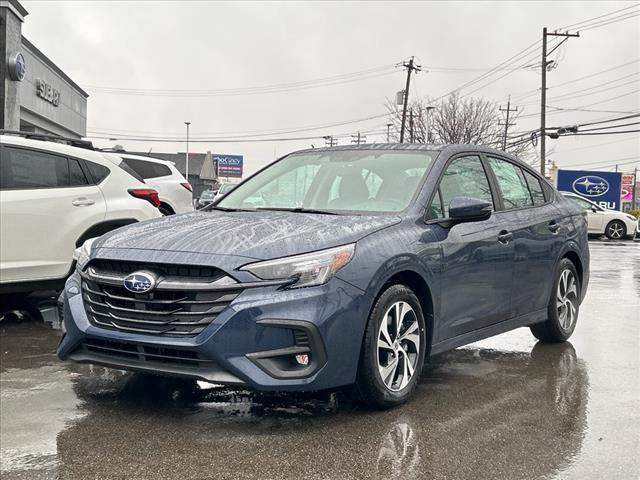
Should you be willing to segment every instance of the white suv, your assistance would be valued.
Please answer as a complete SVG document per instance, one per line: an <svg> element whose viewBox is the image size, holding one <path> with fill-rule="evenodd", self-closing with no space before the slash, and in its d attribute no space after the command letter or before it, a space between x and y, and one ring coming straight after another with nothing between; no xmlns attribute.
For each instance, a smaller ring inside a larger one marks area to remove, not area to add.
<svg viewBox="0 0 640 480"><path fill-rule="evenodd" d="M30 138L6 134L0 136L0 293L27 292L61 287L64 280L72 270L74 250L87 239L99 236L111 230L131 223L160 217L158 193L146 185L116 155L103 153L93 150L89 142L74 141L66 142L85 147L71 146L46 136L22 134Z"/></svg>
<svg viewBox="0 0 640 480"><path fill-rule="evenodd" d="M637 224L636 218L629 214L615 210L606 209L578 195L571 192L560 192L567 198L573 201L587 213L588 229L589 235L600 235L604 234L611 240L621 240L628 236L632 236Z"/></svg>
<svg viewBox="0 0 640 480"><path fill-rule="evenodd" d="M125 153L117 153L130 168L143 178L145 182L149 187L157 190L159 194L161 203L159 208L162 215L169 215L189 212L194 210L193 206L192 187L177 169L172 162L153 158Z"/></svg>

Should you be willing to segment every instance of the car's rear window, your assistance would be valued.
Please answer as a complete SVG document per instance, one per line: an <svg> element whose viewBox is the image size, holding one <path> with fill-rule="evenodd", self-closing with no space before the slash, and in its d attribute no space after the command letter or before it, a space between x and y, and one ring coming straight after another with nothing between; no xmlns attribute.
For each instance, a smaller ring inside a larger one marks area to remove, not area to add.
<svg viewBox="0 0 640 480"><path fill-rule="evenodd" d="M141 177L146 180L152 178L170 176L172 173L169 167L160 163L123 157L123 162L127 165Z"/></svg>

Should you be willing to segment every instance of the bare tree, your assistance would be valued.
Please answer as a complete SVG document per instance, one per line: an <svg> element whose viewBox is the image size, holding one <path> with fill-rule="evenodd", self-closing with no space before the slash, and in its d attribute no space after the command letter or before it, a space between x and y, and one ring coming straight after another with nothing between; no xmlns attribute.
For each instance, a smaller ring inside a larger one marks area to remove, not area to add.
<svg viewBox="0 0 640 480"><path fill-rule="evenodd" d="M405 128L405 139L414 143L436 143L447 144L451 143L483 145L501 149L502 145L503 131L499 124L502 119L497 104L481 98L469 98L463 99L455 92L439 103L431 102L427 99L418 99L410 101ZM390 101L386 101L392 126L391 137L394 141L399 141L399 134L402 118L402 109ZM525 158L531 153L531 143L518 137L517 141L508 139L506 151ZM517 120L517 115L511 119Z"/></svg>

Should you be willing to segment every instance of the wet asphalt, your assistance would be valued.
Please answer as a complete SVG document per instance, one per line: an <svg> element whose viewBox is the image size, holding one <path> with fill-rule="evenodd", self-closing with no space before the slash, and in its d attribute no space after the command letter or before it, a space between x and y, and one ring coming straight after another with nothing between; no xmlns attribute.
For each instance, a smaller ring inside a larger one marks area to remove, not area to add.
<svg viewBox="0 0 640 480"><path fill-rule="evenodd" d="M2 479L371 479L635 479L640 478L640 243L592 241L591 281L573 338L563 345L539 345L527 329L521 329L435 357L423 371L417 392L409 404L384 412L363 409L342 391L300 395L260 394L148 377L97 367L59 362L53 353L61 333L46 322L7 320L0 325L0 471Z"/></svg>

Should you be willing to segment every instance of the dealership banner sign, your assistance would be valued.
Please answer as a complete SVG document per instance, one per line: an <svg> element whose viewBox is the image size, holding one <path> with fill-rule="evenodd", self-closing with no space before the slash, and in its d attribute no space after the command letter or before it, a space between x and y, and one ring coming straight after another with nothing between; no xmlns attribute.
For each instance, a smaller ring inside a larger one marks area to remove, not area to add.
<svg viewBox="0 0 640 480"><path fill-rule="evenodd" d="M557 187L559 191L566 191L575 193L605 208L619 210L621 205L621 192L622 174L617 172L586 171L582 170L577 171L573 170L558 170Z"/></svg>
<svg viewBox="0 0 640 480"><path fill-rule="evenodd" d="M623 201L633 201L633 193L635 181L635 174L622 174L622 188L621 197Z"/></svg>
<svg viewBox="0 0 640 480"><path fill-rule="evenodd" d="M242 177L243 171L243 155L230 155L214 154L212 158L216 161L217 169L217 173L218 177L233 177L238 178Z"/></svg>

